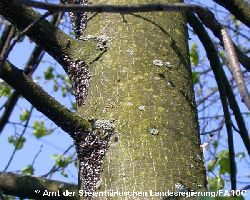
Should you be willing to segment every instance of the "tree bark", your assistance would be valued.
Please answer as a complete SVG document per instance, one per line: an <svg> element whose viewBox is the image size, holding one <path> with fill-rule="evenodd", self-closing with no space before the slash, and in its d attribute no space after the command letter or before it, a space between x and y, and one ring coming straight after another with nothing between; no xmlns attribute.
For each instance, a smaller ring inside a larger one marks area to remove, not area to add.
<svg viewBox="0 0 250 200"><path fill-rule="evenodd" d="M169 13L159 13L146 13L133 15L105 14L99 14L90 21L87 28L86 35L98 36L106 39L107 52L97 61L90 66L91 76L89 94L85 105L78 109L80 114L90 119L114 120L115 132L111 139L108 150L105 155L99 190L97 191L144 192L146 199L162 199L162 197L150 197L150 191L155 192L177 191L176 184L180 183L187 188L198 190L206 188L206 179L202 153L200 149L199 131L196 107L194 96L188 48L186 20L182 13L173 12ZM150 0L141 1L137 0L123 1L119 0L93 1L93 3L105 4L117 4L150 3ZM113 199L124 199L124 197L118 196ZM168 3L176 3L181 1L175 0Z"/></svg>

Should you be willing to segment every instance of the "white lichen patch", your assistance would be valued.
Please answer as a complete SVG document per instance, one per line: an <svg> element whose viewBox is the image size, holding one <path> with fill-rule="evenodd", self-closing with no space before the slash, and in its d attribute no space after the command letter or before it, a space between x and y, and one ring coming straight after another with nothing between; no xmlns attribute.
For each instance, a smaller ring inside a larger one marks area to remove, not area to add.
<svg viewBox="0 0 250 200"><path fill-rule="evenodd" d="M134 54L134 50L132 49L128 49L126 52L131 56Z"/></svg>
<svg viewBox="0 0 250 200"><path fill-rule="evenodd" d="M145 106L144 105L140 105L139 108L140 111L145 111Z"/></svg>
<svg viewBox="0 0 250 200"><path fill-rule="evenodd" d="M175 187L178 192L188 192L188 190L184 185L180 183L177 183L176 182Z"/></svg>
<svg viewBox="0 0 250 200"><path fill-rule="evenodd" d="M99 129L100 131L100 129L106 132L110 132L114 130L115 127L113 123L113 120L97 120L93 123L93 127L96 129Z"/></svg>
<svg viewBox="0 0 250 200"><path fill-rule="evenodd" d="M154 77L154 80L160 80L160 77Z"/></svg>
<svg viewBox="0 0 250 200"><path fill-rule="evenodd" d="M172 67L171 63L167 61L163 61L159 59L154 59L153 62L154 65L160 67L164 66L167 67L171 68Z"/></svg>
<svg viewBox="0 0 250 200"><path fill-rule="evenodd" d="M128 106L133 106L133 102L128 102Z"/></svg>
<svg viewBox="0 0 250 200"><path fill-rule="evenodd" d="M109 48L109 44L108 43L109 37L105 35L101 35L97 37L97 42L98 40L97 47L97 48L101 50L105 50Z"/></svg>
<svg viewBox="0 0 250 200"><path fill-rule="evenodd" d="M162 63L164 62L158 59L154 59L153 62L154 65L157 66L163 66L164 63Z"/></svg>
<svg viewBox="0 0 250 200"><path fill-rule="evenodd" d="M154 128L150 128L149 130L150 134L154 135L158 135L159 133L158 129Z"/></svg>
<svg viewBox="0 0 250 200"><path fill-rule="evenodd" d="M94 36L96 35L86 35L84 36L83 36L82 40L87 41L87 40L91 40L92 39L97 41L97 46L96 44L97 49L104 50L108 49L109 47L109 43L107 42L111 39L108 36L104 35Z"/></svg>

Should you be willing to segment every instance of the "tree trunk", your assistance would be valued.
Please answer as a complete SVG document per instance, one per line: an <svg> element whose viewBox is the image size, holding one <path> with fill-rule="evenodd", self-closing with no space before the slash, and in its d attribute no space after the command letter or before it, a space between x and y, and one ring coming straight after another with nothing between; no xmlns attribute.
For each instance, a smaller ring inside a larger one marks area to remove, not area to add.
<svg viewBox="0 0 250 200"><path fill-rule="evenodd" d="M162 199L162 197L148 197L155 192L177 191L178 183L195 191L206 188L206 179L202 153L200 147L198 120L194 96L189 58L187 29L185 18L182 13L172 12L156 12L154 13L146 13L122 15L118 14L99 14L93 17L88 24L86 35L98 36L106 41L105 47L100 48L108 47L107 52L97 61L90 65L91 76L89 93L85 105L78 109L80 114L85 117L106 120L114 120L115 132L112 137L103 162L99 191L144 192L144 199ZM147 0L99 0L92 3L111 4L122 4L151 3L155 1ZM125 197L118 196L111 199L125 199ZM169 3L178 3L178 0L169 1ZM162 0L157 2L167 3Z"/></svg>

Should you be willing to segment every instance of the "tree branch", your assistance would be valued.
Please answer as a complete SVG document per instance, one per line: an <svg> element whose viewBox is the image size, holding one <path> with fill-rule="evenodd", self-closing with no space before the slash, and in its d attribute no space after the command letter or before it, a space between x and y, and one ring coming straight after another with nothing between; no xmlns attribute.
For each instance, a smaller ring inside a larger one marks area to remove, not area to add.
<svg viewBox="0 0 250 200"><path fill-rule="evenodd" d="M43 50L40 46L36 46L30 56L24 68L24 73L29 76L31 76L34 71L35 71L43 56L45 52ZM5 105L5 109L0 119L0 135L8 120L19 98L19 94L18 91L14 91L8 99ZM61 13L57 14L55 14L50 22L56 26L58 25L63 14Z"/></svg>
<svg viewBox="0 0 250 200"><path fill-rule="evenodd" d="M195 32L198 36L204 47L212 69L214 73L215 77L218 87L222 104L224 115L226 126L228 137L229 159L230 157L230 168L231 188L232 190L236 190L236 169L235 156L233 139L232 122L230 114L228 107L228 100L227 102L225 87L223 78L224 77L220 75L223 74L218 53L214 45L202 24L201 23L196 17L194 14L190 13L186 16L188 16L188 22L193 28Z"/></svg>
<svg viewBox="0 0 250 200"><path fill-rule="evenodd" d="M243 102L244 102L250 112L250 98L249 93L244 80L242 72L240 68L239 62L234 49L233 43L230 37L226 28L222 28L221 31L222 38L223 40L224 46L229 63L230 69L232 72L241 96Z"/></svg>
<svg viewBox="0 0 250 200"><path fill-rule="evenodd" d="M240 135L247 150L249 155L250 155L250 141L246 127L235 97L222 67L218 56L217 51L212 42L208 42L211 40L205 31L203 26L199 26L197 29L197 27L199 24L197 20L194 21L193 16L192 18L190 14L188 16L188 20L189 24L193 27L199 38L203 44L206 50L207 55L210 62L216 78L216 80L218 83L218 89L223 90L224 87L225 92L221 91L222 94L219 96L227 96L229 104L235 116L236 121L240 130Z"/></svg>
<svg viewBox="0 0 250 200"><path fill-rule="evenodd" d="M211 30L216 37L220 40L221 44L223 44L223 39L221 34L221 30L223 27L223 25L219 22L216 19L213 13L208 10L204 11L205 10L198 10L200 11L196 12L200 19L204 24L205 26ZM243 67L249 71L250 71L250 58L245 54L233 43L233 45L234 47L238 58Z"/></svg>
<svg viewBox="0 0 250 200"><path fill-rule="evenodd" d="M63 130L69 134L73 139L75 132L82 131L90 130L91 126L89 122L85 120L76 114L72 112L62 105L48 94L39 86L34 83L30 78L23 73L23 71L17 68L9 62L4 62L4 63L0 77L16 90L30 102L37 110L41 112L50 119L58 126Z"/></svg>
<svg viewBox="0 0 250 200"><path fill-rule="evenodd" d="M6 26L5 24L5 28L2 34L0 42L0 57L4 56L5 53L11 41L15 34L15 27L12 25L7 24Z"/></svg>
<svg viewBox="0 0 250 200"><path fill-rule="evenodd" d="M15 105L17 102L19 98L19 95L15 90L11 96L10 96L6 102L4 108L5 106L5 109L0 118L0 135L3 130L5 126L8 121L11 114L13 110Z"/></svg>
<svg viewBox="0 0 250 200"><path fill-rule="evenodd" d="M78 194L77 187L77 185L66 183L48 179L31 176L14 174L15 173L6 173L0 172L0 187L5 195L17 196L21 198L43 199L54 200L77 200L78 198L76 194ZM59 197L47 196L42 196L45 190L53 192L58 192L58 190L60 195ZM71 192L75 192L75 195L73 197L69 197L63 196L62 192L67 190ZM37 192L37 193L34 191L40 191L39 193Z"/></svg>
<svg viewBox="0 0 250 200"><path fill-rule="evenodd" d="M225 8L231 13L239 20L244 23L244 24L250 28L250 4L245 0L212 0Z"/></svg>
<svg viewBox="0 0 250 200"><path fill-rule="evenodd" d="M27 34L27 36L31 38L34 42L44 49L56 60L63 66L65 71L67 72L67 66L63 58L63 55L69 55L73 54L71 49L69 49L68 44L70 43L72 48L77 43L62 31L54 26L46 20L42 20L31 28ZM13 2L9 0L0 0L0 14L6 19L16 26L20 31L24 30L27 27L34 22L34 20L38 19L42 16L40 14L27 7L13 4Z"/></svg>
<svg viewBox="0 0 250 200"><path fill-rule="evenodd" d="M58 28L54 26L46 20L42 20L42 21L36 24L27 34L27 36L54 58L58 63L62 65L65 71L68 72L68 59L73 60L84 60L87 65L93 61L100 53L100 49L96 48L97 40L91 39L84 41L77 41L71 38L66 34ZM19 30L23 30L36 19L38 19L41 15L37 12L26 6L18 4L14 4L12 0L0 0L0 14L6 19L16 26Z"/></svg>
<svg viewBox="0 0 250 200"><path fill-rule="evenodd" d="M126 5L98 5L94 4L90 5L66 4L57 4L51 3L41 2L30 0L13 0L14 3L36 8L47 10L54 12L64 11L65 12L78 12L82 11L86 12L111 13L124 13L149 12L170 11L191 11L196 12L200 10L207 10L201 6L195 4L173 3L163 3L165 4L157 3L146 4Z"/></svg>
<svg viewBox="0 0 250 200"><path fill-rule="evenodd" d="M163 4L157 3L153 4L149 4L127 5L84 5L82 6L65 4L67 5L48 3L40 2L29 0L13 0L15 4L20 4L32 7L37 8L43 9L56 12L61 11L68 11L75 12L79 11L90 12L95 12L102 13L100 12L113 13L124 13L147 12L171 11L189 11L197 13L199 17L208 28L211 29L215 36L219 38L223 44L222 38L220 32L222 26L216 19L213 13L207 9L201 6L193 4L182 4L184 3L168 4L169 3ZM242 65L248 70L250 70L250 58L246 55L234 44L236 51L237 55Z"/></svg>
<svg viewBox="0 0 250 200"><path fill-rule="evenodd" d="M22 4L27 6L31 6L52 11L73 11L98 12L121 13L145 12L162 11L189 11L196 12L199 16L199 17L208 28L212 30L216 37L218 37L223 44L220 30L222 29L222 25L217 21L213 14L208 10L198 5L188 4L181 4L183 3L175 4L152 4L130 5L87 5L83 6L75 5L69 5L55 4L39 2L34 1L30 0L12 0L17 4ZM250 58L246 55L235 45L234 46L239 60L244 67L248 70L250 70Z"/></svg>
<svg viewBox="0 0 250 200"><path fill-rule="evenodd" d="M0 73L1 71L2 65L5 60L6 60L9 55L9 54L14 47L17 42L23 37L24 37L31 28L37 23L51 14L50 12L47 12L44 14L39 18L35 20L30 24L19 34L14 38L12 42L8 47L4 53L4 54L0 56Z"/></svg>

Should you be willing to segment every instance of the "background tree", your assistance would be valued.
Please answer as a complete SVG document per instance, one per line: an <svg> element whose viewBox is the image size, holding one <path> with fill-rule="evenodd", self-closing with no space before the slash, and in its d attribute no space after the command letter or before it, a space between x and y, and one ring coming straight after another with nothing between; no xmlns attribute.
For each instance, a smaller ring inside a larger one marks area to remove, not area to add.
<svg viewBox="0 0 250 200"><path fill-rule="evenodd" d="M178 191L183 187L195 190L206 189L206 183L200 146L196 106L194 102L193 85L196 93L196 101L200 115L200 130L203 150L210 147L205 155L209 171L214 173L209 178L210 189L215 190L223 188L228 179L232 189L236 189L237 180L235 159L246 160L245 151L249 153L249 138L243 115L247 117L248 111L241 113L239 106L238 95L233 93L233 89L239 90L242 98L247 106L248 94L240 73L232 70L238 87L237 88L230 72L222 66L234 61L227 58L217 43L212 42L202 24L208 27L226 48L228 39L223 38L223 24L234 31L238 45L236 52L246 77L249 66L248 50L239 45L245 40L249 40L247 27L239 23L236 18L247 24L249 4L243 1L234 1L231 7L222 1L218 2L237 17L219 23L212 14L199 7L182 6L170 8L180 11L194 11L197 15L189 13L185 16L183 12L152 12L156 10L168 9L165 4L149 5L133 8L114 8L105 6L100 9L92 7L92 11L125 13L125 14L90 13L85 41L74 40L55 26L61 21L61 29L68 31L68 19L61 14L54 14L49 24L45 19L51 12L40 15L27 7L26 2L18 1L19 5L5 0L0 3L0 14L6 20L2 20L1 59L1 77L4 81L0 87L3 98L2 104L1 131L7 124L14 129L14 134L8 134L8 140L15 148L0 177L0 187L6 195L33 198L40 195L33 191L47 189L53 191L76 190L76 186L59 182L34 178L6 172L18 150L22 151L27 146L26 135L30 132L44 144L44 137L65 142L62 135L58 135L59 130L39 118L34 108L42 113L73 138L74 142L70 140L68 148L60 155L54 153L55 164L45 173L37 173L43 178L50 178L58 172L67 177L76 157L74 150L74 145L78 153L81 183L79 188L92 192L97 186L99 191L111 190L138 191ZM85 105L77 107L78 115L65 108L64 103L73 111L77 108L72 98L70 82L66 73L83 62L89 69L91 75L89 93ZM17 42L27 43L24 34L37 44L22 71L19 61L16 65L21 69L15 67L10 53ZM186 19L199 38L205 50L210 64L205 59L200 59L205 52L198 50L199 43L191 43L190 58L194 67L191 73L187 43ZM58 99L60 95L68 97L67 101L61 98L59 103L34 82L30 79L39 64L46 67L45 71L37 69L45 76L36 75L33 79L43 85L43 80L47 83L45 89ZM31 163L20 171L25 174L36 174L36 162L45 150L39 147ZM30 109L13 110L17 103L20 94L32 104ZM247 147L239 149L235 155L233 135L240 134L241 145ZM55 7L53 11L66 11L67 7ZM10 117L12 113L20 113L20 118ZM222 145L228 140L229 151ZM45 50L52 58L44 58ZM121 1L108 1L113 4L121 4ZM133 5L140 2L132 1L125 4ZM150 12L137 13L137 9ZM65 72L62 71L55 61L59 63ZM30 3L38 7L43 4ZM218 8L209 8L216 12ZM243 187L248 188L247 181ZM152 3L150 0L142 3ZM104 3L99 1L92 4ZM180 1L170 1L175 3Z"/></svg>

